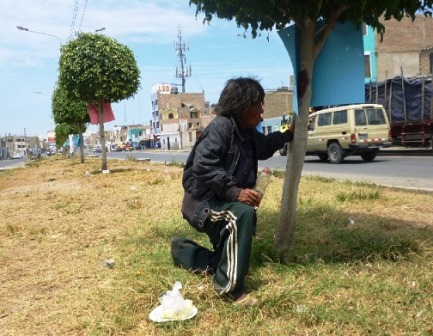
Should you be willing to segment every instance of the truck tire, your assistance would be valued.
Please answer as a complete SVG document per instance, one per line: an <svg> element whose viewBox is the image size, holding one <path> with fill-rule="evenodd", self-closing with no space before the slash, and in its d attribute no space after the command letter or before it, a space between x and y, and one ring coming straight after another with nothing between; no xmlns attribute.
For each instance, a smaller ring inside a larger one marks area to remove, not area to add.
<svg viewBox="0 0 433 336"><path fill-rule="evenodd" d="M375 159L377 152L375 151L371 152L361 154L361 158L366 162L371 162Z"/></svg>
<svg viewBox="0 0 433 336"><path fill-rule="evenodd" d="M333 164L337 164L341 163L344 159L344 152L340 145L336 142L332 142L329 146L328 148L328 152L329 162Z"/></svg>
<svg viewBox="0 0 433 336"><path fill-rule="evenodd" d="M282 156L286 156L287 154L287 144L285 144L284 147L279 150L279 154Z"/></svg>
<svg viewBox="0 0 433 336"><path fill-rule="evenodd" d="M319 159L323 162L326 162L328 159L328 154L326 153L319 153L318 155Z"/></svg>

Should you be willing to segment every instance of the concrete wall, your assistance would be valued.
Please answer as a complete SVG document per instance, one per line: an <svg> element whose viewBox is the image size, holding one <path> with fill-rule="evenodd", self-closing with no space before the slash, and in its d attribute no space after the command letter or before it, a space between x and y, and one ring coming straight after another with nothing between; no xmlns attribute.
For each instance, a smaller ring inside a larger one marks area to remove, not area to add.
<svg viewBox="0 0 433 336"><path fill-rule="evenodd" d="M403 69L403 75L406 77L416 76L419 72L419 51L408 51L404 52L383 53L379 53L377 59L377 80L382 81L386 79L393 78L401 75Z"/></svg>

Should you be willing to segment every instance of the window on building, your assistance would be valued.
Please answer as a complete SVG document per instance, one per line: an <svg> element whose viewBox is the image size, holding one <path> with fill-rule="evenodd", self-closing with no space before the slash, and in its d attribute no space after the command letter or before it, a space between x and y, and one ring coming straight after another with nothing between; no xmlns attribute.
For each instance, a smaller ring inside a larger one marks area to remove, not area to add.
<svg viewBox="0 0 433 336"><path fill-rule="evenodd" d="M168 119L174 119L174 117L173 113L169 113L168 115Z"/></svg>
<svg viewBox="0 0 433 336"><path fill-rule="evenodd" d="M189 142L190 142L194 141L192 139L192 132L188 132Z"/></svg>
<svg viewBox="0 0 433 336"><path fill-rule="evenodd" d="M266 127L263 126L262 129L262 133L265 134L266 134Z"/></svg>
<svg viewBox="0 0 433 336"><path fill-rule="evenodd" d="M272 126L267 126L267 134L271 133L272 131Z"/></svg>
<svg viewBox="0 0 433 336"><path fill-rule="evenodd" d="M368 53L366 54L364 54L364 77L367 78L371 78L371 63L370 54Z"/></svg>
<svg viewBox="0 0 433 336"><path fill-rule="evenodd" d="M192 127L192 123L188 123L188 129L191 129Z"/></svg>
<svg viewBox="0 0 433 336"><path fill-rule="evenodd" d="M198 116L197 112L190 112L190 118L198 118Z"/></svg>

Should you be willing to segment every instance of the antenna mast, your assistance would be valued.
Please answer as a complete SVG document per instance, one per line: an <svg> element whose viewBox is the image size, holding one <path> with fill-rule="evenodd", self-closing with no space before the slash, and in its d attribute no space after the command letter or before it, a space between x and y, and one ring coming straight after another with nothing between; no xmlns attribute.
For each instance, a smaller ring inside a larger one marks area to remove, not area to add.
<svg viewBox="0 0 433 336"><path fill-rule="evenodd" d="M182 93L185 93L185 88L186 78L191 76L191 66L186 66L186 61L185 52L189 50L189 45L186 44L182 42L182 38L181 29L179 25L178 28L178 41L174 43L174 49L176 52L180 62L180 66L177 66L175 70L175 74L176 78L181 78L182 82Z"/></svg>

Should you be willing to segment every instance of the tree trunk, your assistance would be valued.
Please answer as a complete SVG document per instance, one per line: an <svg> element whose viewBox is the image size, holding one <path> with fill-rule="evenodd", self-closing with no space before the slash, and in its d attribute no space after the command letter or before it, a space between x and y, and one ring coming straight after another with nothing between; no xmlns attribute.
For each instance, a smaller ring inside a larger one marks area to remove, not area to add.
<svg viewBox="0 0 433 336"><path fill-rule="evenodd" d="M103 119L104 113L104 100L100 99L97 106L99 123L100 140L101 148L101 170L107 170L107 155L105 143L104 117Z"/></svg>
<svg viewBox="0 0 433 336"><path fill-rule="evenodd" d="M311 103L312 93L312 78L315 56L314 58L315 46L315 22L310 20L305 20L298 25L300 46L299 53L300 62L299 69L294 69L294 71L299 71L297 78L298 112L299 114L295 121L295 133L293 142L289 144L288 148L286 168L283 189L279 222L276 232L275 243L275 248L277 255L282 262L287 262L295 228L298 190L305 156L305 152L308 136L308 130L309 108Z"/></svg>
<svg viewBox="0 0 433 336"><path fill-rule="evenodd" d="M80 150L80 161L83 165L84 161L84 143L83 132L84 126L85 125L81 124L79 126L79 132Z"/></svg>

